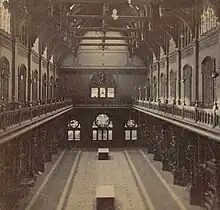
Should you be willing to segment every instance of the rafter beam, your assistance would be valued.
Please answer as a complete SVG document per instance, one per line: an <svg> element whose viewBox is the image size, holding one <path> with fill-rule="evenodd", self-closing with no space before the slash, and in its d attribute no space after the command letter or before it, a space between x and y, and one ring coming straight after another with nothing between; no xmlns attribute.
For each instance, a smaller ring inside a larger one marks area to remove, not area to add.
<svg viewBox="0 0 220 210"><path fill-rule="evenodd" d="M104 28L100 27L73 27L69 30L73 32L74 31L98 31L105 32L109 31L122 32L134 32L141 31L141 29L137 28L125 28L109 27Z"/></svg>
<svg viewBox="0 0 220 210"><path fill-rule="evenodd" d="M127 0L53 0L54 3L61 3L76 4L104 4L102 3L109 4L120 4L127 3ZM146 4L147 2L147 0L135 0L135 4Z"/></svg>
<svg viewBox="0 0 220 210"><path fill-rule="evenodd" d="M125 36L121 37L105 37L105 40L127 40L136 39L134 40L138 39L136 37L128 36L127 37ZM88 40L92 40L103 39L103 37L101 36L93 37L79 36L75 36L74 39L81 39L79 40L83 39Z"/></svg>
<svg viewBox="0 0 220 210"><path fill-rule="evenodd" d="M134 44L124 43L81 43L77 44L77 46L134 46Z"/></svg>
<svg viewBox="0 0 220 210"><path fill-rule="evenodd" d="M93 19L100 20L112 20L114 19L110 16L96 15L72 15L70 14L66 17L69 19L82 19L80 20L84 19L89 20ZM149 17L145 16L118 16L118 19L116 20L137 20L135 21L140 20L149 20Z"/></svg>

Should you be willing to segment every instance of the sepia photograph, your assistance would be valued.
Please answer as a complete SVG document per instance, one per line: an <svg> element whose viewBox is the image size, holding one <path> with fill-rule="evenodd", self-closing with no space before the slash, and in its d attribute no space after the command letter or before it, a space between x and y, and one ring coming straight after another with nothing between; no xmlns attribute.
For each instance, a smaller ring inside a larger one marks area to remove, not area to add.
<svg viewBox="0 0 220 210"><path fill-rule="evenodd" d="M0 210L220 210L220 21L220 0L0 0Z"/></svg>

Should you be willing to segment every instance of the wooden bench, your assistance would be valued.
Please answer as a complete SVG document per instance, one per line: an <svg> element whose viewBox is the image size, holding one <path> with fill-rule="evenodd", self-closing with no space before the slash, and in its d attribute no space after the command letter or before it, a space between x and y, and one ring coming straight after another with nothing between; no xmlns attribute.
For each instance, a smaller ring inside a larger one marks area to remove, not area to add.
<svg viewBox="0 0 220 210"><path fill-rule="evenodd" d="M113 186L98 186L96 192L96 209L99 210L114 210L115 208L115 194Z"/></svg>
<svg viewBox="0 0 220 210"><path fill-rule="evenodd" d="M101 160L108 160L109 158L109 149L107 148L99 148L98 151L98 159Z"/></svg>

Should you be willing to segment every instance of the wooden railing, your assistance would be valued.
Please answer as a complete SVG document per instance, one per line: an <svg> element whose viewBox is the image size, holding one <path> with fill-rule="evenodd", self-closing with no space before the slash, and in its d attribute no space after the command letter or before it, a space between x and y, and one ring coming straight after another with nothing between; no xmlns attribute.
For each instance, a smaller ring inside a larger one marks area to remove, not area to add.
<svg viewBox="0 0 220 210"><path fill-rule="evenodd" d="M220 128L220 115L217 114L217 110L207 110L196 107L179 106L174 104L159 103L148 101L138 100L134 100L133 104L147 108L151 110L157 111L161 113L167 114L189 120L196 122L194 123L199 123L208 125L212 127L216 127Z"/></svg>
<svg viewBox="0 0 220 210"><path fill-rule="evenodd" d="M58 101L36 105L32 106L30 103L29 107L22 108L22 107L12 110L7 110L2 107L2 109L0 113L0 130L2 130L4 131L11 126L18 124L18 125L25 121L30 120L36 117L39 117L45 114L50 113L56 110L72 104L72 100L67 100L63 101Z"/></svg>
<svg viewBox="0 0 220 210"><path fill-rule="evenodd" d="M120 106L132 105L133 102L131 98L77 98L79 99L74 99L73 102L74 106L100 106L112 106L110 107L117 106L115 107Z"/></svg>

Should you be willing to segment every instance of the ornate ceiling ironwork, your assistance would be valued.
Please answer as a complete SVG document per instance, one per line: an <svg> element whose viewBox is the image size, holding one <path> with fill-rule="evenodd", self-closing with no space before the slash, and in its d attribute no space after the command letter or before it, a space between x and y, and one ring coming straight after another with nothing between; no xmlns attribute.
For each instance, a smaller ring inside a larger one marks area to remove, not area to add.
<svg viewBox="0 0 220 210"><path fill-rule="evenodd" d="M61 46L76 51L81 40L79 37L83 37L86 32L90 30L100 30L104 32L109 31L120 31L125 37L126 44L132 44L129 48L132 53L137 48L147 45L153 49L156 55L158 49L153 46L160 45L166 52L167 42L171 37L178 46L178 38L181 34L180 29L181 24L185 26L194 37L194 27L202 11L202 8L206 6L207 2L215 8L216 15L220 18L220 0L211 0L207 1L201 0L139 0L132 1L124 0L39 0L6 0L3 5L11 11L14 32L13 36L19 36L21 32L23 25L27 24L29 35L30 46L32 46L37 38L40 38L40 53L42 54L46 48L49 49L48 56L51 57L53 52L59 54L60 47L54 46ZM103 40L103 46L107 44Z"/></svg>

